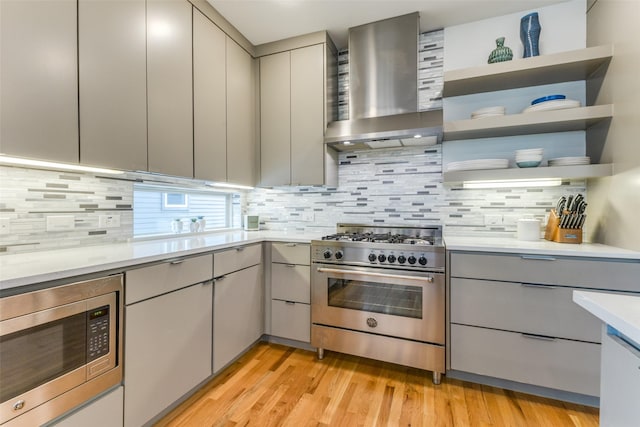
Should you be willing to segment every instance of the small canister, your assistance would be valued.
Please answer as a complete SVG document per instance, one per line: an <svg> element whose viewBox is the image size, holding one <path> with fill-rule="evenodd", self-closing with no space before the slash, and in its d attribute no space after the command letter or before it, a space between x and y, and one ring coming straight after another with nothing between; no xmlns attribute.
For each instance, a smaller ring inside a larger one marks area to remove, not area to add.
<svg viewBox="0 0 640 427"><path fill-rule="evenodd" d="M541 235L540 220L531 218L526 218L524 219L519 219L517 223L517 236L518 240L528 241L532 241L539 240Z"/></svg>

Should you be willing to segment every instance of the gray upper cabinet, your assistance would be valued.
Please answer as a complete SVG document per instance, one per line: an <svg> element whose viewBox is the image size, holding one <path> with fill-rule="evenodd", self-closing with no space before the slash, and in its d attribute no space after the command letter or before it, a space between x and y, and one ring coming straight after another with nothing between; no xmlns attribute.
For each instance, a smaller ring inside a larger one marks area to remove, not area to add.
<svg viewBox="0 0 640 427"><path fill-rule="evenodd" d="M291 181L290 167L291 155L290 149L291 143L291 76L290 51L260 57L260 89L261 155L261 185L265 186L284 185L289 185Z"/></svg>
<svg viewBox="0 0 640 427"><path fill-rule="evenodd" d="M323 139L324 135L324 77L324 45L316 45L291 51L291 184L323 184L324 170L322 161L324 153Z"/></svg>
<svg viewBox="0 0 640 427"><path fill-rule="evenodd" d="M77 1L30 1L2 0L0 4L0 38L2 42L0 78L0 152L10 155L74 163L79 162L78 123L77 55Z"/></svg>
<svg viewBox="0 0 640 427"><path fill-rule="evenodd" d="M227 92L226 108L227 114L227 181L231 183L254 186L257 180L256 129L256 62L247 52L227 36L226 41Z"/></svg>
<svg viewBox="0 0 640 427"><path fill-rule="evenodd" d="M261 125L261 185L267 186L280 185L319 185L326 184L324 163L325 159L324 132L326 125L327 88L325 70L329 58L326 42L260 57Z"/></svg>
<svg viewBox="0 0 640 427"><path fill-rule="evenodd" d="M146 71L145 0L78 0L79 47L80 144L80 161L84 164L130 170L147 170Z"/></svg>
<svg viewBox="0 0 640 427"><path fill-rule="evenodd" d="M227 180L227 125L225 72L226 74L226 35L205 16L194 7L193 12L193 80L194 124L194 178L223 182Z"/></svg>
<svg viewBox="0 0 640 427"><path fill-rule="evenodd" d="M192 5L186 1L164 0L147 0L147 63L148 117L148 161L149 171L185 177L193 177L193 147L192 56Z"/></svg>

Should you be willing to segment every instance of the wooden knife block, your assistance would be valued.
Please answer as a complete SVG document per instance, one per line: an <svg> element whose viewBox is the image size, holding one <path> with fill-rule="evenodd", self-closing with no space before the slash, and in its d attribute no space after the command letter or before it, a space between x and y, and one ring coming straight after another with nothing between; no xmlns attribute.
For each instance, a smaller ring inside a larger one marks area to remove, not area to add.
<svg viewBox="0 0 640 427"><path fill-rule="evenodd" d="M545 232L544 239L560 243L569 243L578 244L582 243L582 228L574 229L563 229L559 228L559 223L560 219L556 213L555 209L551 209Z"/></svg>

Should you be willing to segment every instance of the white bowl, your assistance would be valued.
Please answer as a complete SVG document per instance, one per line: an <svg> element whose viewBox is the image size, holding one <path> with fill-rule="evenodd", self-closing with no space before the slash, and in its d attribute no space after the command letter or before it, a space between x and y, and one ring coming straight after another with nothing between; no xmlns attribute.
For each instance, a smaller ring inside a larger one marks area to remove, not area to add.
<svg viewBox="0 0 640 427"><path fill-rule="evenodd" d="M542 156L516 156L515 161L516 159L516 162L535 161L540 161L542 160Z"/></svg>
<svg viewBox="0 0 640 427"><path fill-rule="evenodd" d="M536 148L532 149L526 149L516 150L516 154L541 154L545 151L544 150L543 148Z"/></svg>

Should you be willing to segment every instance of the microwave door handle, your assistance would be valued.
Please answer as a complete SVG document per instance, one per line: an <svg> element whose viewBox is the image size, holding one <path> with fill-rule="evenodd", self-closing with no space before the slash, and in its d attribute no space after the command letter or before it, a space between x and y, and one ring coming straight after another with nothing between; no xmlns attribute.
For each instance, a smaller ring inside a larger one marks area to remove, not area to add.
<svg viewBox="0 0 640 427"><path fill-rule="evenodd" d="M381 278L395 279L410 280L431 283L434 281L433 277L429 276L424 277L420 276L416 276L402 275L383 273L373 272L366 272L354 270L335 269L331 268L320 267L316 269L320 273L327 273L344 275L349 274L372 277Z"/></svg>
<svg viewBox="0 0 640 427"><path fill-rule="evenodd" d="M85 300L49 309L35 313L6 320L0 322L0 336L4 336L14 332L26 329L67 317L87 311L87 304Z"/></svg>

